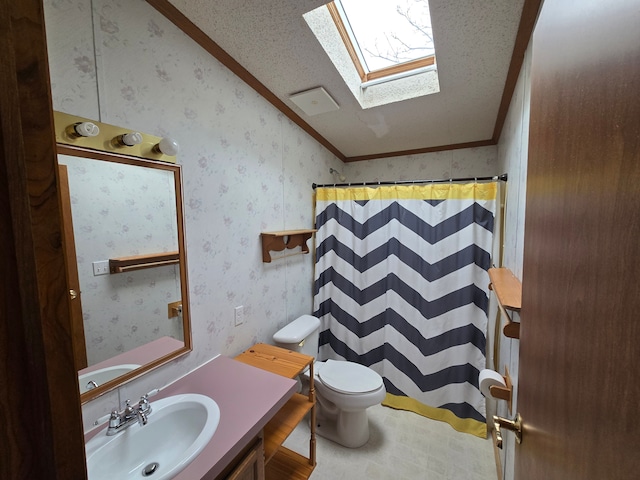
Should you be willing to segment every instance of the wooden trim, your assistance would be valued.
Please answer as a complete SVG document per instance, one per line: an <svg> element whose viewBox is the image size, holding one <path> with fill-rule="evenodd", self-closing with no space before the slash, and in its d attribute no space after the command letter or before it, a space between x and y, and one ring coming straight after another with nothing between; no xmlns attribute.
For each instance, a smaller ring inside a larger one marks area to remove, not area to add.
<svg viewBox="0 0 640 480"><path fill-rule="evenodd" d="M528 47L543 0L525 0L510 64L496 121L492 138L497 145L499 141L517 82L524 60L525 53Z"/></svg>
<svg viewBox="0 0 640 480"><path fill-rule="evenodd" d="M94 150L86 147L67 145L58 143L56 146L56 152L60 154L85 158L109 161L131 165L170 171L173 173L179 171L181 168L179 164L138 157L129 156L124 154Z"/></svg>
<svg viewBox="0 0 640 480"><path fill-rule="evenodd" d="M435 64L435 55L431 55L426 57L421 58L372 71L366 74L366 81L369 81L384 77L398 74L425 67L430 66Z"/></svg>
<svg viewBox="0 0 640 480"><path fill-rule="evenodd" d="M6 213L0 217L0 266L3 273L0 302L4 317L0 323L0 364L3 386L0 390L0 408L5 413L0 436L2 447L0 477L18 480L46 477L50 479L86 479L86 469L81 411L71 335L70 309L64 259L56 168L55 142L42 0L0 1L0 159L0 197Z"/></svg>
<svg viewBox="0 0 640 480"><path fill-rule="evenodd" d="M361 63L348 33L347 29L344 24L335 3L333 1L325 5L327 8L336 26L342 40L361 80L364 83L367 79L367 73L364 69Z"/></svg>
<svg viewBox="0 0 640 480"><path fill-rule="evenodd" d="M389 152L383 153L349 157L344 158L344 163L369 160L399 156L413 155L443 151L460 149L473 148L496 145L496 143L491 139L486 140L432 147L421 148L409 150Z"/></svg>
<svg viewBox="0 0 640 480"><path fill-rule="evenodd" d="M338 158L344 161L344 155L326 139L315 130L238 62L209 37L181 12L167 0L146 0L147 2L210 54L222 63L231 71L259 94Z"/></svg>

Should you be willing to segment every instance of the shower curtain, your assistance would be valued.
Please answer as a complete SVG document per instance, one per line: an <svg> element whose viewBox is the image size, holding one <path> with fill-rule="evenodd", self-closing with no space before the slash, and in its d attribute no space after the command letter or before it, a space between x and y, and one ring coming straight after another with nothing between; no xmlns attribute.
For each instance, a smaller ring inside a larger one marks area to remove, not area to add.
<svg viewBox="0 0 640 480"><path fill-rule="evenodd" d="M367 188L317 188L316 193L316 260L314 280L314 313L321 321L319 360L344 359L371 367L383 377L388 393L383 405L408 410L451 424L457 430L486 438L485 405L478 383L479 371L485 367L485 353L489 284L487 270L490 266L496 201L497 183L453 183Z"/></svg>

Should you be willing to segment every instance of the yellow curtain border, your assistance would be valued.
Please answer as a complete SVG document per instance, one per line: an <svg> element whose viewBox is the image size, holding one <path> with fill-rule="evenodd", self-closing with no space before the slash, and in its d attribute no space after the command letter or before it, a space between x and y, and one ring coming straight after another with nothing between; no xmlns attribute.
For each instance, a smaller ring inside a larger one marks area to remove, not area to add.
<svg viewBox="0 0 640 480"><path fill-rule="evenodd" d="M332 201L353 200L357 201L372 200L411 199L430 200L463 199L492 200L497 197L497 181L488 183L470 183L466 184L448 183L440 183L416 185L400 185L369 187L321 187L316 190L316 201Z"/></svg>
<svg viewBox="0 0 640 480"><path fill-rule="evenodd" d="M487 424L473 419L461 419L448 410L425 405L412 398L387 393L382 405L396 409L410 411L432 419L445 422L449 424L456 430L463 433L468 433L486 440L487 436Z"/></svg>

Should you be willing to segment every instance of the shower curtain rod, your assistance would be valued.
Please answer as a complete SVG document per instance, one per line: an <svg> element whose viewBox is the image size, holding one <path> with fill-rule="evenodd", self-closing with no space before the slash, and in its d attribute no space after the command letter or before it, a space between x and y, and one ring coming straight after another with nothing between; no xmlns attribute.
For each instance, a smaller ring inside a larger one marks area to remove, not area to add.
<svg viewBox="0 0 640 480"><path fill-rule="evenodd" d="M496 180L507 181L508 175L505 173L497 176L485 177L454 178L439 180L418 180L396 181L361 182L336 183L324 184L318 184L312 183L312 188L314 189L324 187L340 187L363 186L401 185L412 184L444 183L452 182L473 181L481 181Z"/></svg>

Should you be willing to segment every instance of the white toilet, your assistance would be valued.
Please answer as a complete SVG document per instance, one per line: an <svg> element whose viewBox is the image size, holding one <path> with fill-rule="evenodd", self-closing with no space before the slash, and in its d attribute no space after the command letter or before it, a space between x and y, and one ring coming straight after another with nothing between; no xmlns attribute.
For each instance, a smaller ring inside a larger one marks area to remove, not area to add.
<svg viewBox="0 0 640 480"><path fill-rule="evenodd" d="M366 409L381 402L385 398L386 390L381 376L370 368L356 363L345 361L328 360L314 363L314 382L316 390L317 410L316 433L335 442L350 448L356 448L365 444L369 438L369 426ZM312 356L317 358L320 320L310 315L303 315L287 325L274 334L273 339L277 346ZM309 375L307 370L305 377Z"/></svg>

